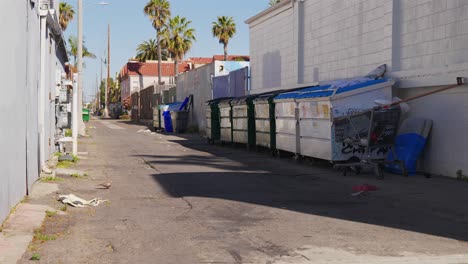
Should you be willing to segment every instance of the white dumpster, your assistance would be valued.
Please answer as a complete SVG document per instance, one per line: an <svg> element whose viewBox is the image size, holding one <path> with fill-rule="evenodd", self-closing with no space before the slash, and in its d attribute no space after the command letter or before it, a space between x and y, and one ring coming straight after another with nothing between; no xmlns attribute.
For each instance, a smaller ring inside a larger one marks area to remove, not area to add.
<svg viewBox="0 0 468 264"><path fill-rule="evenodd" d="M319 86L306 88L295 92L281 94L275 98L277 131L276 136L277 148L304 156L312 157L332 161L345 161L354 157L360 158L364 153L364 149L357 148L350 145L335 142L334 136L333 118L347 115L376 106L374 101L378 99L391 100L393 80L389 79L379 79L377 80L363 80L346 83L345 81L340 82L338 89L335 83ZM384 158L388 150L382 149L376 149L372 152L373 158Z"/></svg>
<svg viewBox="0 0 468 264"><path fill-rule="evenodd" d="M276 96L274 100L275 106L276 137L276 149L290 152L296 154L300 154L299 135L299 125L297 104L295 98L300 92L288 92Z"/></svg>
<svg viewBox="0 0 468 264"><path fill-rule="evenodd" d="M309 91L298 94L295 99L298 105L299 113L299 133L300 155L327 160L335 162L348 160L354 157L361 158L364 153L364 149L358 148L342 143L335 142L334 135L333 118L339 117L375 107L376 105L374 101L378 99L383 99L391 101L393 80L385 79L378 79L364 82L336 89L330 85L317 87ZM388 150L380 149L375 149L372 153L373 158L384 158Z"/></svg>

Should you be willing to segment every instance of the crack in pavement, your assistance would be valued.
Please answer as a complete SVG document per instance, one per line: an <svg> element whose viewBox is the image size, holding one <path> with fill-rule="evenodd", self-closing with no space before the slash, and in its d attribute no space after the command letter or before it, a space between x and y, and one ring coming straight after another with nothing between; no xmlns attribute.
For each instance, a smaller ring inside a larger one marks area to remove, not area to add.
<svg viewBox="0 0 468 264"><path fill-rule="evenodd" d="M140 158L141 159L145 162L144 163L154 170L159 174L161 174L163 173L159 170L152 164L148 161L144 159L142 155L137 154Z"/></svg>
<svg viewBox="0 0 468 264"><path fill-rule="evenodd" d="M193 206L191 202L186 199L188 198L183 197L179 198L181 199L189 206L189 210L192 210L193 208Z"/></svg>

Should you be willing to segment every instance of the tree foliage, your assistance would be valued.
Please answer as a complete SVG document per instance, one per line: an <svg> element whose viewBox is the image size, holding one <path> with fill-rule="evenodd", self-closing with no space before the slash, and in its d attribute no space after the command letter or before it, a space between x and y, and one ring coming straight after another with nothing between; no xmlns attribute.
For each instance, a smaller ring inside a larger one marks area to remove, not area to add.
<svg viewBox="0 0 468 264"><path fill-rule="evenodd" d="M109 84L108 99L108 103L117 103L121 101L121 87L119 82L115 79L111 77L110 80ZM105 103L105 102L106 80L101 80L100 87L99 86L100 92L100 97L101 107L104 107Z"/></svg>
<svg viewBox="0 0 468 264"><path fill-rule="evenodd" d="M145 41L139 45L138 46L136 52L137 50L136 60L137 58L140 62L144 62L147 60L158 60L158 47L157 43L155 39L151 39L147 41ZM162 58L160 59L164 60L167 60L168 54L167 50L163 48L162 49L161 54Z"/></svg>
<svg viewBox="0 0 468 264"><path fill-rule="evenodd" d="M270 0L269 3L270 8L271 7L281 2L281 0Z"/></svg>
<svg viewBox="0 0 468 264"><path fill-rule="evenodd" d="M59 7L59 23L63 31L64 31L67 29L69 22L73 20L75 13L73 6L72 6L65 2L60 2Z"/></svg>
<svg viewBox="0 0 468 264"><path fill-rule="evenodd" d="M178 73L178 63L192 47L194 41L196 40L195 35L195 29L190 27L191 22L184 17L176 16L173 18L169 19L167 26L163 29L162 34L163 38L161 43L169 52L174 60L175 66L175 75L179 74Z"/></svg>
<svg viewBox="0 0 468 264"><path fill-rule="evenodd" d="M236 32L236 25L232 17L220 16L219 16L217 21L213 22L212 25L212 30L213 36L218 38L220 44L223 44L224 52L224 59L226 62L227 58L227 49L229 41L233 36Z"/></svg>
<svg viewBox="0 0 468 264"><path fill-rule="evenodd" d="M170 3L166 0L150 0L143 9L144 13L148 16L151 21L153 26L156 30L156 39L158 59L158 82L160 83L162 82L161 77L161 62L163 57L161 47L161 32L167 21L171 15L170 10Z"/></svg>
<svg viewBox="0 0 468 264"><path fill-rule="evenodd" d="M78 41L77 37L73 36L70 36L68 40L69 46L69 50L68 52L69 56L72 56L74 60L74 64L75 68L77 66L78 46ZM95 59L96 57L96 55L92 53L87 49L85 45L85 41L83 39L83 58L91 58Z"/></svg>

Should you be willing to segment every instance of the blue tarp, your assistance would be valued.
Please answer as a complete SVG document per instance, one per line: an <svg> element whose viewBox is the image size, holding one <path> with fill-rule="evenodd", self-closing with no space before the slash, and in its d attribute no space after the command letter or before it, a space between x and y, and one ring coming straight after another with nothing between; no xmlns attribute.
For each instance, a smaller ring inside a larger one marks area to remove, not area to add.
<svg viewBox="0 0 468 264"><path fill-rule="evenodd" d="M275 99L296 99L311 98L328 97L334 95L332 93L339 94L363 88L378 84L387 82L389 80L386 78L381 78L383 79L373 80L359 79L348 81L336 81L326 85L308 87L303 89L292 92L283 93L275 97Z"/></svg>

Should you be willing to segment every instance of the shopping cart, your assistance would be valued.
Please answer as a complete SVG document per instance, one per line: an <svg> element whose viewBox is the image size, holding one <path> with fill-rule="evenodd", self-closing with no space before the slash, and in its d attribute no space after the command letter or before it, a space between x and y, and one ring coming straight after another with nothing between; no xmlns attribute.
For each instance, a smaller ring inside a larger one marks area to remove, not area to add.
<svg viewBox="0 0 468 264"><path fill-rule="evenodd" d="M383 178L383 171L385 163L385 159L373 159L371 153L376 149L386 148L394 153L393 146L398 130L401 110L398 105L393 107L379 107L350 115L334 119L335 142L344 143L363 148L365 150L360 160L350 160L350 162L335 164L335 168L339 168L343 169L343 176L353 169L358 173L365 167L374 169L375 173L378 178ZM403 173L406 174L406 169L402 161L395 159L392 163L397 162L403 169Z"/></svg>

